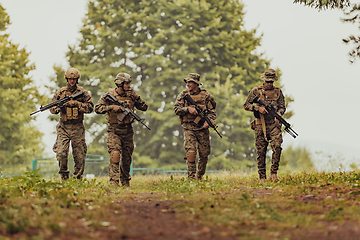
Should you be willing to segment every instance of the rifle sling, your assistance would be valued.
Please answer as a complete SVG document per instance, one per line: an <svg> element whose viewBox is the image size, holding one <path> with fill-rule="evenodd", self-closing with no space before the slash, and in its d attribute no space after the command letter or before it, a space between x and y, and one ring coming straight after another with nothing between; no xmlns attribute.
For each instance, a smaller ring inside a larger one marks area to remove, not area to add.
<svg viewBox="0 0 360 240"><path fill-rule="evenodd" d="M268 142L270 141L267 139L267 137L266 126L264 118L264 115L262 114L260 114L260 118L263 132L265 140Z"/></svg>

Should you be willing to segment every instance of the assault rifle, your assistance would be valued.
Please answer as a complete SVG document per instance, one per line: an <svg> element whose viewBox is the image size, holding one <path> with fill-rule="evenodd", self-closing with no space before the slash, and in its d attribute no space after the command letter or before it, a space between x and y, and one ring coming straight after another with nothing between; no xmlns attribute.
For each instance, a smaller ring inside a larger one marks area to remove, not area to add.
<svg viewBox="0 0 360 240"><path fill-rule="evenodd" d="M289 133L293 138L296 138L298 135L291 127L290 123L289 123L279 115L276 111L276 107L271 104L266 104L263 100L259 99L259 96L255 96L253 100L251 101L254 103L258 103L264 106L268 113L271 117L274 117L280 121L285 127L285 131Z"/></svg>
<svg viewBox="0 0 360 240"><path fill-rule="evenodd" d="M195 106L195 110L196 109L198 113L198 117L200 117L199 121L196 121L196 118L195 120L197 124L200 120L200 119L204 119L208 124L211 128L213 128L218 135L222 138L222 135L218 132L217 127L219 126L217 126L211 122L210 118L208 116L209 112L206 108L206 110L204 110L199 106L198 106L188 93L184 97L184 99L190 103L190 104Z"/></svg>
<svg viewBox="0 0 360 240"><path fill-rule="evenodd" d="M123 102L121 102L108 92L104 95L104 99L111 102L115 103L121 107L122 107L123 111L119 118L117 119L121 122L123 121L126 116L130 114L131 118L131 122L134 119L138 121L142 124L149 130L152 130L143 122L146 120L141 118L136 114Z"/></svg>
<svg viewBox="0 0 360 240"><path fill-rule="evenodd" d="M61 99L51 103L45 106L41 106L39 110L31 113L30 116L31 116L39 112L42 112L46 110L50 109L55 106L57 106L61 108L62 109L64 104L73 99L75 99L80 96L84 94L84 91L80 91L80 92L74 94L70 96L67 96Z"/></svg>

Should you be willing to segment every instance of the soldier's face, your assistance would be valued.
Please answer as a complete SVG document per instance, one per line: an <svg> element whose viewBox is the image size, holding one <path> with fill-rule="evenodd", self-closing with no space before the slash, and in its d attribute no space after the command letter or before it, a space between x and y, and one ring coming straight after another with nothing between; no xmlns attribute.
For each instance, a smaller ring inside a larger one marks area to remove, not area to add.
<svg viewBox="0 0 360 240"><path fill-rule="evenodd" d="M131 82L124 82L123 84L123 88L126 92L126 90L130 90L130 86Z"/></svg>
<svg viewBox="0 0 360 240"><path fill-rule="evenodd" d="M77 82L77 78L67 78L68 83L69 87L74 87L75 86Z"/></svg>
<svg viewBox="0 0 360 240"><path fill-rule="evenodd" d="M264 83L264 87L265 89L269 89L269 90L273 88L273 81L265 81Z"/></svg>
<svg viewBox="0 0 360 240"><path fill-rule="evenodd" d="M187 87L190 92L195 92L197 91L199 87L198 86L195 82L191 81L187 81L186 84Z"/></svg>

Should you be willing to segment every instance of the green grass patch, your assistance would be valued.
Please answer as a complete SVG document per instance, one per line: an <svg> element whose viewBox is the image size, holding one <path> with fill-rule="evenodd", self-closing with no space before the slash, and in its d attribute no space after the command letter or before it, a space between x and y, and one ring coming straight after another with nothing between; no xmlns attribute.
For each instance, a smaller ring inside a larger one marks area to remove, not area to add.
<svg viewBox="0 0 360 240"><path fill-rule="evenodd" d="M358 172L320 173L290 173L279 176L280 181L260 183L255 174L234 174L224 173L205 176L202 182L191 180L184 177L162 176L148 176L134 177L129 188L116 187L109 185L107 178L78 180L72 179L63 182L55 179L44 179L35 171L16 177L0 179L0 234L10 239L44 239L59 235L60 237L75 236L80 239L85 239L96 232L119 231L123 234L129 234L126 229L129 224L126 206L130 205L134 208L141 207L146 203L152 202L169 203L178 221L193 222L211 228L226 230L226 234L249 239L291 239L292 234L304 234L303 230L316 232L327 233L331 224L342 226L346 223L358 224L360 217L359 203L360 195L360 176ZM167 208L160 211L168 212Z"/></svg>

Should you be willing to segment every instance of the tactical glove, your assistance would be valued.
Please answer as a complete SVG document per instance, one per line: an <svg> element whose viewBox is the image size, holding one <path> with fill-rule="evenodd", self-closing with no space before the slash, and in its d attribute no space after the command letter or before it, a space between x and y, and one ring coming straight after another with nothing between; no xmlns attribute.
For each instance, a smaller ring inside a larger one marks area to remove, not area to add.
<svg viewBox="0 0 360 240"><path fill-rule="evenodd" d="M68 101L68 102L64 104L64 106L69 107L76 107L80 108L82 105L82 103L76 100L72 100Z"/></svg>
<svg viewBox="0 0 360 240"><path fill-rule="evenodd" d="M55 106L51 108L50 111L52 114L57 114L61 111L60 107L56 106Z"/></svg>
<svg viewBox="0 0 360 240"><path fill-rule="evenodd" d="M112 105L108 106L108 111L112 111L116 113L124 111L123 108L117 105Z"/></svg>

